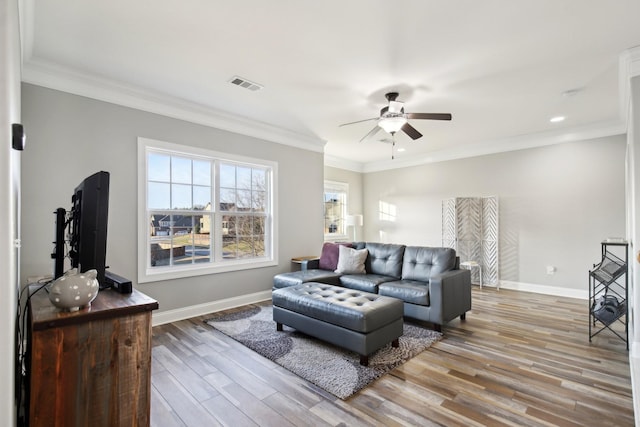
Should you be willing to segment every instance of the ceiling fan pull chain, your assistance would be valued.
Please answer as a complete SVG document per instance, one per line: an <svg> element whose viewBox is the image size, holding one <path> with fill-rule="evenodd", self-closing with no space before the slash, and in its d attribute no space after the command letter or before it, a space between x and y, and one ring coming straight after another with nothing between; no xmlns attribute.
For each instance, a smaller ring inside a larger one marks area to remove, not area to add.
<svg viewBox="0 0 640 427"><path fill-rule="evenodd" d="M394 160L395 158L394 154L395 146L395 133L393 133L392 136L391 156L391 159Z"/></svg>

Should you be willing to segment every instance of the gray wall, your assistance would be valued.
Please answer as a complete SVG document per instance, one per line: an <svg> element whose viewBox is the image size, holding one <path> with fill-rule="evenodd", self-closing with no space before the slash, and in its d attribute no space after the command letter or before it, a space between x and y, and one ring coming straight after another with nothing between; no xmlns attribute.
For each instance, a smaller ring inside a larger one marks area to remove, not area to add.
<svg viewBox="0 0 640 427"><path fill-rule="evenodd" d="M500 280L583 290L585 297L588 289L587 271L600 258L600 242L604 237L625 237L625 136L619 136L550 146L365 174L363 179L365 240L433 246L441 246L441 200L458 196L498 196L500 207ZM396 221L381 221L378 216L379 202L395 205L397 216ZM546 275L547 265L555 266L558 271L553 275Z"/></svg>
<svg viewBox="0 0 640 427"><path fill-rule="evenodd" d="M158 300L162 311L225 299L271 289L273 274L291 269L290 258L297 255L317 253L322 243L323 154L287 146L91 99L23 83L22 92L23 120L29 132L29 146L23 157L22 182L22 277L51 274L53 266L50 256L54 234L54 210L58 207L69 208L73 189L87 176L99 170L109 171L111 175L107 262L113 271L132 280L136 288ZM278 162L279 266L143 284L136 284L137 234L137 137L144 137Z"/></svg>

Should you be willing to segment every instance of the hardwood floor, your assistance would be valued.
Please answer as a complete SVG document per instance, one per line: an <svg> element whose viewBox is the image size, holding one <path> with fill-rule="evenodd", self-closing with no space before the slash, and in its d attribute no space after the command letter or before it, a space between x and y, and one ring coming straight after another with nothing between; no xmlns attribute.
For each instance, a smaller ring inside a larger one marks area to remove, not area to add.
<svg viewBox="0 0 640 427"><path fill-rule="evenodd" d="M262 357L204 323L205 316L153 327L153 352L151 420L153 426L307 426L433 425L452 426L634 426L628 355L625 344L609 331L604 331L588 343L588 301L512 291L473 287L473 308L464 322L456 319L443 328L444 339L344 402Z"/></svg>

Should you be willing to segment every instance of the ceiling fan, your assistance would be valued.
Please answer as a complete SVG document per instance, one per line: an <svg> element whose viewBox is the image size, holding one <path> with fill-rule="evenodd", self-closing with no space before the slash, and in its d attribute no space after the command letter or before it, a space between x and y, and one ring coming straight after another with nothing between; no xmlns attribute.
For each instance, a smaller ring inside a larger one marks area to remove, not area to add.
<svg viewBox="0 0 640 427"><path fill-rule="evenodd" d="M388 101L388 106L383 107L380 111L380 116L372 118L343 124L339 127L373 120L379 121L376 126L359 141L361 142L371 137L381 130L388 132L393 136L397 132L401 130L414 140L423 136L419 131L409 124L408 119L415 119L440 120L452 120L452 115L448 113L406 113L404 110L404 103L396 100L399 94L396 92L390 92L384 95Z"/></svg>

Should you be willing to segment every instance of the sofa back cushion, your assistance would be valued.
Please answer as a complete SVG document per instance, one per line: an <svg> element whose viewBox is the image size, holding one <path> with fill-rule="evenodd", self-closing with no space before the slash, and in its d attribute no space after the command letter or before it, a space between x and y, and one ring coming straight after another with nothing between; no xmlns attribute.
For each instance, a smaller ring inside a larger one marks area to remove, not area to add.
<svg viewBox="0 0 640 427"><path fill-rule="evenodd" d="M441 247L429 247L409 246L405 249L402 270L402 279L428 282L432 276L438 274L454 269L456 264L456 253L454 249Z"/></svg>
<svg viewBox="0 0 640 427"><path fill-rule="evenodd" d="M401 279L403 258L405 245L380 243L372 243L366 242L366 248L369 253L365 265L367 274L377 274Z"/></svg>
<svg viewBox="0 0 640 427"><path fill-rule="evenodd" d="M352 247L351 243L335 243L325 242L323 245L321 255L319 261L319 269L334 271L337 267L339 258L339 246L343 245L345 246Z"/></svg>

